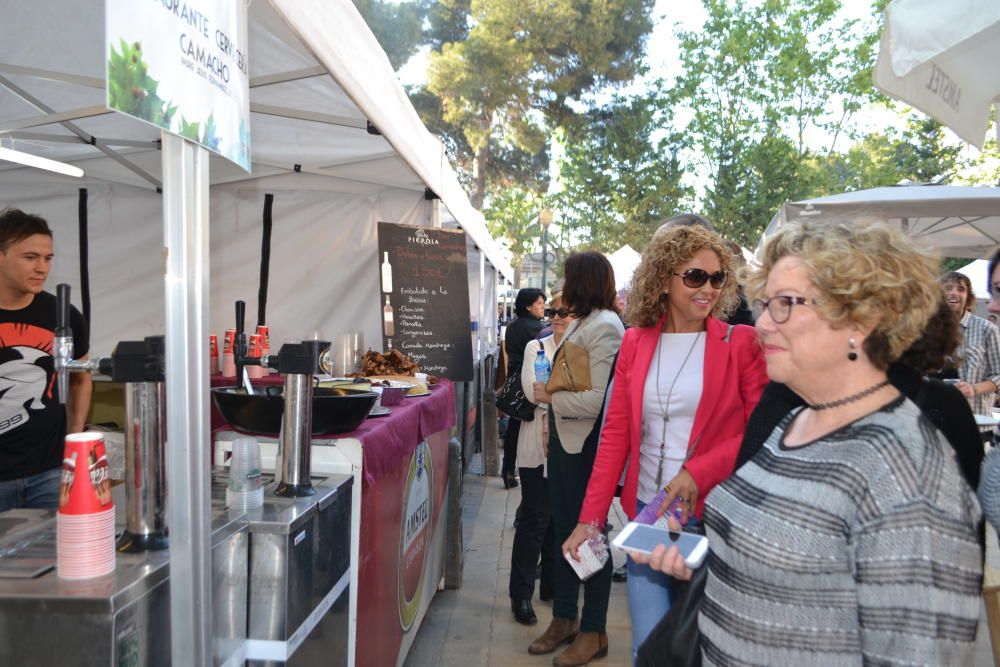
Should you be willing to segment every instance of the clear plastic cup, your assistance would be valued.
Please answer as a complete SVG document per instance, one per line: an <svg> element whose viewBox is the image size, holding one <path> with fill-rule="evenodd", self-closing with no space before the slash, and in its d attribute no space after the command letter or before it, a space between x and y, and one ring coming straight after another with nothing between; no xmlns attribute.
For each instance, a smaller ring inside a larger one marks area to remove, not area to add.
<svg viewBox="0 0 1000 667"><path fill-rule="evenodd" d="M237 509L251 509L262 506L263 501L263 487L261 477L261 458L259 444L254 438L239 438L234 441L230 463L230 475L226 493L228 506Z"/></svg>

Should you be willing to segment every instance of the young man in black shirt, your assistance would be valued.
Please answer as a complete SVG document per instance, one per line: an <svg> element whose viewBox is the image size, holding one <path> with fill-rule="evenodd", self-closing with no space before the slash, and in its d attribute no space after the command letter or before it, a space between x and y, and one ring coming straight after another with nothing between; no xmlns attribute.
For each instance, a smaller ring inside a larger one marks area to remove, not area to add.
<svg viewBox="0 0 1000 667"><path fill-rule="evenodd" d="M56 318L56 297L43 290L54 254L52 233L44 218L13 209L0 212L0 511L18 507L57 508L65 434L83 431L92 389L89 373L70 374L69 393L65 407L59 401L52 351ZM90 345L83 316L76 308L70 308L75 358L85 359Z"/></svg>

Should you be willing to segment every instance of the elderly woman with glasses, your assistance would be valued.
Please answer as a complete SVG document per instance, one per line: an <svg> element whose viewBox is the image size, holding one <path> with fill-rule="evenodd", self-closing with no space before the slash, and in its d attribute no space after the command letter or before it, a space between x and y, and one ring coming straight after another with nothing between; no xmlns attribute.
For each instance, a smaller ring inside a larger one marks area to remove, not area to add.
<svg viewBox="0 0 1000 667"><path fill-rule="evenodd" d="M657 231L636 271L625 317L634 326L625 333L615 369L615 379L591 477L577 527L562 549L576 558L591 525L604 523L620 477L627 466L620 503L631 519L665 487L669 490L664 507L677 498L685 515L701 516L704 495L731 473L747 420L767 381L763 359L752 328L744 325L729 326L721 320L737 303L737 284L731 277L734 259L722 236L701 226L677 226ZM628 594L632 620L633 654L652 628L670 608L672 580L630 560L628 564Z"/></svg>
<svg viewBox="0 0 1000 667"><path fill-rule="evenodd" d="M982 559L977 533L980 509L945 439L924 414L889 382L886 369L920 336L941 298L935 279L936 262L898 232L876 223L803 222L789 224L768 241L750 289L760 315L756 324L771 379L786 384L807 403L783 418L756 455L708 496L704 515L711 552L708 575L699 615L702 655L706 664L927 664L950 665L971 664L980 610ZM648 560L653 567L683 579L692 576L675 550L659 546Z"/></svg>

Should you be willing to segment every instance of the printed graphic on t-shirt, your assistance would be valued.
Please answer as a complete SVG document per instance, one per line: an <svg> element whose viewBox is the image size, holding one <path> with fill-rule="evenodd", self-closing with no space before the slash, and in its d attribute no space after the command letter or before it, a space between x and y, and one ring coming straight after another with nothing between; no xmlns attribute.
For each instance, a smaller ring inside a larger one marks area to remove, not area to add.
<svg viewBox="0 0 1000 667"><path fill-rule="evenodd" d="M30 420L32 412L46 409L45 399L51 401L53 397L53 388L48 380L49 373L43 363L51 369L52 361L53 332L37 326L19 323L0 323L0 435L23 426Z"/></svg>

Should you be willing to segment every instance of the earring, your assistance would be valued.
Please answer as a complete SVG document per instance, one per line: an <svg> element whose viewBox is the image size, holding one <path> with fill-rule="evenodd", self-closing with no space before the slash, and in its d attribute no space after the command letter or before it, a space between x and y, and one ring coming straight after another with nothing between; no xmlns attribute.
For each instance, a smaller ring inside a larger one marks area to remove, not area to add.
<svg viewBox="0 0 1000 667"><path fill-rule="evenodd" d="M850 351L847 356L850 361L855 361L858 359L858 355L856 351L855 351L857 346L855 338L850 338L849 343Z"/></svg>

